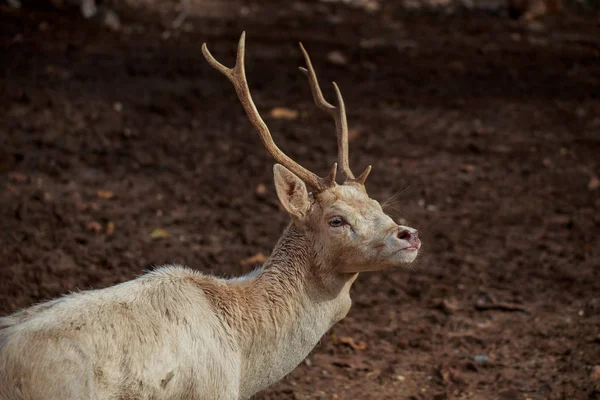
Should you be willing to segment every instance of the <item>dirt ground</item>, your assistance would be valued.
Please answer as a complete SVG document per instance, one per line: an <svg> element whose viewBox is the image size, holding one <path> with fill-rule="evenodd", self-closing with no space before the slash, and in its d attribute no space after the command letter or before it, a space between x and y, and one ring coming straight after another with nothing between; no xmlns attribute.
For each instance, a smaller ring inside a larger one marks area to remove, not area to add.
<svg viewBox="0 0 600 400"><path fill-rule="evenodd" d="M374 165L367 187L372 197L382 201L398 193L389 213L419 229L425 247L415 268L362 274L353 288L353 307L347 318L325 335L310 357L283 381L257 395L256 399L600 399L600 381L593 369L600 357L600 21L572 13L528 24L481 11L408 10L395 1L370 11L344 2L220 2L196 4L194 15L178 30L168 29L170 10L154 14L116 5L124 26L117 32L81 19L76 12L45 7L13 9L0 5L0 316L74 290L103 287L130 279L155 265L178 263L223 276L241 275L252 266L241 262L259 253L268 254L289 219L279 207L272 183L272 163L250 126L228 81L205 63L199 47L206 40L217 57L232 64L239 32L247 30L247 73L258 106L282 148L315 172L323 174L336 158L334 123L314 107L306 81L296 68L303 63L296 43L301 40L310 52L323 83L336 79L345 97L351 129L351 164L357 170ZM291 109L287 119L270 112L280 106Z"/></svg>

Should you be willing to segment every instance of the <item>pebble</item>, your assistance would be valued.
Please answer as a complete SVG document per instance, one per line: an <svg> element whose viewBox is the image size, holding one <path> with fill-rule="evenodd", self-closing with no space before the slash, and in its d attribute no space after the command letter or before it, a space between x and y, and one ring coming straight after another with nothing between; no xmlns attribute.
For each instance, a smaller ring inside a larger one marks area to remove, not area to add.
<svg viewBox="0 0 600 400"><path fill-rule="evenodd" d="M473 358L474 361L479 362L485 362L489 361L489 357L487 355L481 354L483 355L475 355Z"/></svg>
<svg viewBox="0 0 600 400"><path fill-rule="evenodd" d="M349 62L348 61L347 57L340 51L336 50L331 52L327 55L327 59L332 63L338 65L345 65Z"/></svg>

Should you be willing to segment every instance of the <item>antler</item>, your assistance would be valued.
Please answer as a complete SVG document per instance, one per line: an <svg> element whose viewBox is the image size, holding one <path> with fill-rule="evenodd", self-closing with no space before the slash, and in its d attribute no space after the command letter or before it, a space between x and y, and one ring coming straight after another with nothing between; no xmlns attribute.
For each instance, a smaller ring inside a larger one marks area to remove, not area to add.
<svg viewBox="0 0 600 400"><path fill-rule="evenodd" d="M321 192L335 185L335 180L338 163L334 164L328 176L322 178L302 166L293 160L280 150L274 142L271 134L267 126L261 117L252 99L245 72L244 60L245 48L245 32L243 32L239 40L235 68L227 68L215 59L209 51L205 42L202 47L203 55L212 67L219 71L231 81L242 105L251 123L257 131L260 138L267 150L276 161L286 167L315 190L315 192Z"/></svg>
<svg viewBox="0 0 600 400"><path fill-rule="evenodd" d="M336 94L338 106L337 108L325 100L319 85L318 80L309 56L301 42L300 47L305 59L308 69L302 67L298 67L304 74L308 76L312 95L315 103L319 109L324 111L332 116L335 122L337 135L338 151L338 159L345 181L349 181L364 184L371 170L371 166L368 166L364 172L360 174L358 178L355 178L349 166L348 151L348 128L344 101L338 86L334 81L333 84Z"/></svg>

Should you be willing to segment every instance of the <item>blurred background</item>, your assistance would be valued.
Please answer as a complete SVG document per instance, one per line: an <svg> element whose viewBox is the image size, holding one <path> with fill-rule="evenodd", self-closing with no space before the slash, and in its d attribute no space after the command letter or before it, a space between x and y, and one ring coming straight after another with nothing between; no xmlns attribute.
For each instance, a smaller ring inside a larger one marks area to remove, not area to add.
<svg viewBox="0 0 600 400"><path fill-rule="evenodd" d="M362 274L353 288L354 305L347 318L333 327L309 357L286 379L258 395L256 399L599 399L600 393L600 19L597 1L555 0L327 0L317 1L117 0L77 3L64 0L10 0L0 5L0 315L74 290L99 288L133 278L156 265L177 262L220 277L247 273L266 258L289 219L278 204L272 182L272 163L247 120L230 83L206 63L199 48L205 41L217 59L232 66L240 31L247 30L246 69L253 95L278 144L291 156L320 175L336 160L335 130L331 119L314 106L306 79L296 68L303 63L297 42L302 41L311 55L327 99L334 99L329 81L336 80L344 95L349 116L351 165L355 171L374 165L367 187L371 196L386 203L395 220L418 228L425 246L415 268Z"/></svg>

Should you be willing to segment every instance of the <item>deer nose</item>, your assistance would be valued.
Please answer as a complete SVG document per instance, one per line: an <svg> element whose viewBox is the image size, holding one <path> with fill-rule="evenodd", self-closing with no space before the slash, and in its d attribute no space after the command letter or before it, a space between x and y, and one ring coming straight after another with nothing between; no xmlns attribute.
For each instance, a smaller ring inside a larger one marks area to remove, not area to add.
<svg viewBox="0 0 600 400"><path fill-rule="evenodd" d="M412 232L407 229L400 229L398 233L397 234L397 238L401 240L405 240L411 244L415 244L419 242L418 233L417 229Z"/></svg>

